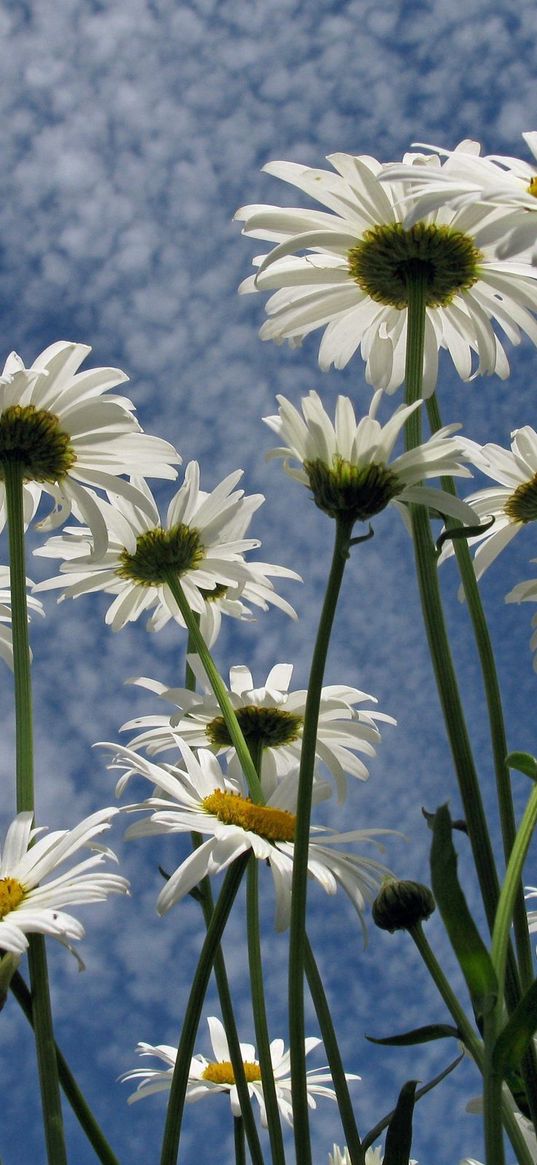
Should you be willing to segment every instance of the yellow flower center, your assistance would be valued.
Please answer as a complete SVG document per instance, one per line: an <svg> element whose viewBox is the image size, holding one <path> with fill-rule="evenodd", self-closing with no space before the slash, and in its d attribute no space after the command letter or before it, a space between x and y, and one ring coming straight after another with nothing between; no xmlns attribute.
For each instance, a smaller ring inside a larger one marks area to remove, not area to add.
<svg viewBox="0 0 537 1165"><path fill-rule="evenodd" d="M353 521L367 521L385 508L391 500L403 490L404 484L392 470L383 464L354 465L336 454L330 466L321 460L303 462L315 503L322 511L334 518L346 518Z"/></svg>
<svg viewBox="0 0 537 1165"><path fill-rule="evenodd" d="M529 184L527 188L527 192L534 197L537 197L537 174L531 178L531 179Z"/></svg>
<svg viewBox="0 0 537 1165"><path fill-rule="evenodd" d="M449 305L456 294L471 287L479 279L479 265L484 258L470 236L449 227L420 222L406 231L400 223L379 225L367 230L359 241L348 253L349 275L375 301L404 310L408 303L408 286L414 276L425 277L427 306L432 308Z"/></svg>
<svg viewBox="0 0 537 1165"><path fill-rule="evenodd" d="M188 571L197 569L204 558L205 552L199 533L196 529L181 523L169 529L156 528L139 535L137 539L136 550L131 554L125 550L121 552L116 573L121 578L130 580L142 586L152 586L165 582L170 573L180 576Z"/></svg>
<svg viewBox="0 0 537 1165"><path fill-rule="evenodd" d="M236 710L236 716L248 746L261 745L262 748L273 748L292 743L298 739L303 722L303 717L278 707L267 706L246 705ZM210 742L214 747L230 746L232 742L223 717L217 716L207 725L206 732Z"/></svg>
<svg viewBox="0 0 537 1165"><path fill-rule="evenodd" d="M10 877L0 878L0 920L17 908L23 900L26 894L26 890L18 880Z"/></svg>
<svg viewBox="0 0 537 1165"><path fill-rule="evenodd" d="M223 1061L221 1062L210 1062L205 1069L202 1075L202 1079L210 1081L216 1084L233 1085L235 1081L233 1069L231 1062ZM261 1073L259 1064L252 1062L244 1062L243 1065L245 1076L248 1083L261 1080Z"/></svg>
<svg viewBox="0 0 537 1165"><path fill-rule="evenodd" d="M24 406L14 405L5 409L0 416L0 479L5 478L4 467L7 463L19 462L23 466L25 480L32 480L38 482L58 482L66 475L76 461L76 454L69 435L61 429L58 418L46 410L38 410L32 405Z"/></svg>
<svg viewBox="0 0 537 1165"><path fill-rule="evenodd" d="M285 810L273 807L257 805L249 799L228 791L216 790L202 800L202 807L206 812L215 816L224 824L235 825L252 832L269 841L294 841L295 835L296 819L295 815Z"/></svg>
<svg viewBox="0 0 537 1165"><path fill-rule="evenodd" d="M524 524L533 521L537 519L537 474L535 474L532 479L519 485L512 495L510 496L504 506L504 510L507 515L512 521Z"/></svg>

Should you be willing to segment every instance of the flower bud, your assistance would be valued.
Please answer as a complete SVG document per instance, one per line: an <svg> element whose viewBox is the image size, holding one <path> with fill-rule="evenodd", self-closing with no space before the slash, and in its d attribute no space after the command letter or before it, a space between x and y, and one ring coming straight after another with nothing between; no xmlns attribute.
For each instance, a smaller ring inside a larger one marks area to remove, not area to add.
<svg viewBox="0 0 537 1165"><path fill-rule="evenodd" d="M432 893L428 887L420 883L406 880L386 879L381 888L379 893L372 906L372 915L375 923L379 928L392 932L403 929L409 929L428 918L435 909L435 902Z"/></svg>

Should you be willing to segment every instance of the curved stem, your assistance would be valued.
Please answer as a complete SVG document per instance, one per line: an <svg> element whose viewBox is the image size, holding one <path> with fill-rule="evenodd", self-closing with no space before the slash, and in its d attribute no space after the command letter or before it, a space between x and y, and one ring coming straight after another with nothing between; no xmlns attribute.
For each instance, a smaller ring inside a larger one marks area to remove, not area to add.
<svg viewBox="0 0 537 1165"><path fill-rule="evenodd" d="M239 856L228 869L220 894L214 909L193 978L178 1048L176 1062L172 1078L160 1161L160 1165L176 1165L177 1160L182 1119L193 1051L201 1012L212 968L228 918L250 855L246 853Z"/></svg>
<svg viewBox="0 0 537 1165"><path fill-rule="evenodd" d="M309 987L317 1016L320 1030L326 1052L336 1094L341 1122L350 1159L351 1165L365 1165L365 1151L360 1141L351 1098L335 1031L326 996L310 942L306 936L305 968Z"/></svg>
<svg viewBox="0 0 537 1165"><path fill-rule="evenodd" d="M264 801L258 776L232 705L226 688L213 661L212 656L201 634L195 614L190 608L179 579L174 574L170 574L166 581L181 613L191 639L199 656L221 710L223 717L240 764L247 781L251 798L256 803L263 805Z"/></svg>
<svg viewBox="0 0 537 1165"><path fill-rule="evenodd" d="M273 1165L285 1165L285 1154L281 1126L280 1114L272 1064L263 980L263 971L259 917L258 886L258 861L252 860L249 865L247 876L247 923L250 984L252 1004L264 1102L266 1111Z"/></svg>
<svg viewBox="0 0 537 1165"><path fill-rule="evenodd" d="M352 523L338 519L331 567L312 659L305 710L297 804L297 812L293 867L289 964L289 1011L292 1097L296 1156L301 1165L311 1165L311 1152L307 1098L305 1052L304 995L303 987L306 938L305 929L307 893L307 870L312 793L318 718L324 672L331 632L344 571L349 552Z"/></svg>

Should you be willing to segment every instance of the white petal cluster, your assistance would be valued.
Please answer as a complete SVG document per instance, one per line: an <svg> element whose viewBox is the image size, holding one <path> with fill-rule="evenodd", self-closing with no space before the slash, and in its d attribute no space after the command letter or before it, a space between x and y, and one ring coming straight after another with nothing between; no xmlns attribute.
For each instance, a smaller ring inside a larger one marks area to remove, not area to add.
<svg viewBox="0 0 537 1165"><path fill-rule="evenodd" d="M191 1061L186 1093L186 1102L193 1102L221 1093L228 1093L233 1117L240 1117L241 1111L235 1082L219 1082L205 1078L211 1067L221 1065L228 1069L230 1062L228 1043L222 1023L215 1017L208 1017L208 1025L214 1059L210 1060L201 1054L196 1054ZM137 1068L123 1074L120 1078L122 1082L137 1081L136 1091L127 1099L129 1104L155 1093L169 1090L178 1049L168 1045L151 1045L147 1043L139 1043L136 1049L142 1057L153 1057L165 1064L163 1068ZM275 1039L269 1045L278 1106L281 1115L288 1124L292 1125L290 1054L285 1048L283 1040ZM336 1101L336 1094L330 1086L331 1074L323 1069L313 1069L306 1072L306 1084L309 1107L315 1109L317 1095ZM261 1125L268 1127L262 1082L260 1078L247 1083L249 1094L259 1105ZM243 1062L250 1067L258 1065L254 1045L241 1042L240 1047ZM308 1036L305 1040L305 1051L306 1055L319 1046L321 1040ZM348 1081L360 1080L359 1076L349 1073L345 1075Z"/></svg>
<svg viewBox="0 0 537 1165"><path fill-rule="evenodd" d="M43 827L33 828L33 812L21 812L9 826L0 858L0 949L20 955L28 948L27 934L38 933L52 936L68 947L71 940L80 940L84 935L84 926L63 908L74 905L103 901L112 893L128 893L129 886L125 877L107 872L95 872L106 859L116 860L114 853L93 840L110 828L112 819L120 811L116 808L105 808L86 818L74 829L44 833ZM88 848L93 852L62 873L56 874L57 868L80 851ZM9 910L9 902L15 892L14 905Z"/></svg>
<svg viewBox="0 0 537 1165"><path fill-rule="evenodd" d="M349 255L369 231L383 225L407 224L415 204L407 176L415 157L406 156L403 177L385 179L385 168L373 157L338 153L327 156L333 172L282 161L269 163L263 170L297 188L327 210L251 205L240 208L235 217L244 223L243 234L274 244L272 250L253 259L257 272L242 283L241 292L272 291L266 305L268 319L259 332L262 339L299 345L313 330L324 328L318 359L322 369L345 367L359 349L364 360L366 380L376 388L393 393L404 380L408 309L377 301L353 278ZM479 374L496 374L504 379L509 373L508 357L494 326L502 330L511 343L518 344L523 333L537 343L537 330L534 319L536 270L530 264L499 259L497 252L509 228L503 209L472 204L459 209L447 206L445 196L438 210L418 207L418 219L462 233L481 254L474 285L457 292L449 303L426 310L423 396L429 396L437 381L439 349L447 350L461 379L468 380Z"/></svg>

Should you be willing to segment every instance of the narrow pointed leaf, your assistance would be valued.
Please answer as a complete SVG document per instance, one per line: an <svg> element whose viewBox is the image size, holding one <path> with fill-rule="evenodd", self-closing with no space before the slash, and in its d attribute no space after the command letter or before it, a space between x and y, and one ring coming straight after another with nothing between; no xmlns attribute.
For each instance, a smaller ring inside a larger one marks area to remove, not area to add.
<svg viewBox="0 0 537 1165"><path fill-rule="evenodd" d="M441 532L436 542L436 549L439 554L445 541L460 539L467 539L483 533L490 529L496 519L492 517L485 523L474 526L460 526L447 529Z"/></svg>
<svg viewBox="0 0 537 1165"><path fill-rule="evenodd" d="M463 1052L436 1076L416 1091L415 1097L415 1101L419 1100L445 1079L461 1062L466 1054ZM365 1152L375 1142L389 1124L396 1110L392 1110L379 1121L368 1133L363 1139L362 1146Z"/></svg>
<svg viewBox="0 0 537 1165"><path fill-rule="evenodd" d="M376 1038L365 1036L368 1041L378 1045L395 1046L407 1046L424 1043L448 1037L453 1037L461 1040L461 1034L457 1028L451 1025L445 1024L434 1024L427 1025L399 1035L383 1038Z"/></svg>
<svg viewBox="0 0 537 1165"><path fill-rule="evenodd" d="M409 1165L412 1140L412 1125L417 1081L408 1081L403 1086L400 1092L397 1104L387 1130L383 1165Z"/></svg>
<svg viewBox="0 0 537 1165"><path fill-rule="evenodd" d="M452 842L452 827L448 807L444 804L435 814L431 855L431 875L433 892L452 945L464 975L477 1016L481 1017L489 1013L495 1005L498 991L497 979L491 959L468 908L465 897L459 883L457 872L457 855Z"/></svg>

